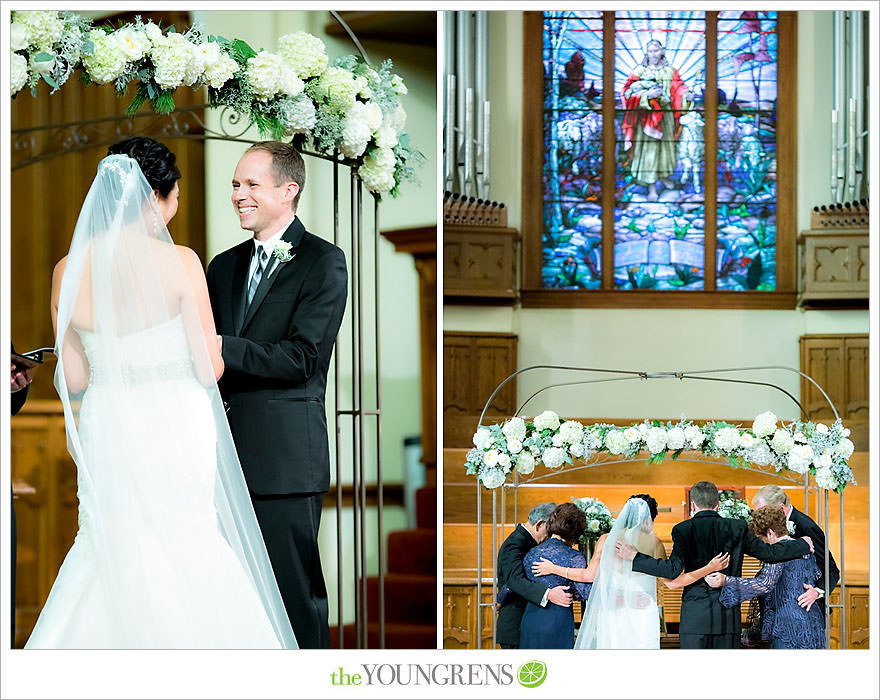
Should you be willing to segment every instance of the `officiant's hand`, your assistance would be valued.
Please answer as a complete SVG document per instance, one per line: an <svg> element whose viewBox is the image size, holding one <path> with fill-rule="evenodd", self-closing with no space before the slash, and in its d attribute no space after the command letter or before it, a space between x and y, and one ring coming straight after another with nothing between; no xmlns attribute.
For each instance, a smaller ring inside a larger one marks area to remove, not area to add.
<svg viewBox="0 0 880 700"><path fill-rule="evenodd" d="M808 536L804 536L800 538L806 541L809 546L811 553L814 553L814 548L813 543L810 537Z"/></svg>
<svg viewBox="0 0 880 700"><path fill-rule="evenodd" d="M718 588L722 586L726 579L726 575L719 572L715 572L707 575L704 579L709 586L714 588Z"/></svg>
<svg viewBox="0 0 880 700"><path fill-rule="evenodd" d="M798 605L809 611L813 604L820 596L818 590L812 586L806 583L803 584L806 591L798 597Z"/></svg>
<svg viewBox="0 0 880 700"><path fill-rule="evenodd" d="M571 607L572 595L567 592L569 586L558 586L553 588L549 589L548 596L548 602L564 607Z"/></svg>
<svg viewBox="0 0 880 700"><path fill-rule="evenodd" d="M27 387L33 381L34 367L22 368L11 362L11 392L17 392Z"/></svg>
<svg viewBox="0 0 880 700"><path fill-rule="evenodd" d="M633 546L625 542L617 541L615 544L615 552L617 556L627 560L632 561L638 551Z"/></svg>

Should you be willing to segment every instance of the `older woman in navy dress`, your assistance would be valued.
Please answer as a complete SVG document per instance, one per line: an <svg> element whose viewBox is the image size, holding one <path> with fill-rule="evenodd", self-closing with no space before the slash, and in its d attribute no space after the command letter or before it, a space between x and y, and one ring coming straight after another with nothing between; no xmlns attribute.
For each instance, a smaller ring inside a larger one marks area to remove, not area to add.
<svg viewBox="0 0 880 700"><path fill-rule="evenodd" d="M755 578L730 577L720 573L713 573L706 577L706 582L715 588L722 586L720 601L724 606L729 607L758 596L764 596L764 609L762 623L762 638L771 642L771 648L786 649L804 649L823 648L825 640L823 612L821 606L813 605L808 609L799 606L798 598L804 591L804 584L813 585L821 575L813 554L808 554L798 559L774 564L765 564ZM785 513L778 506L765 506L754 511L750 526L752 533L769 544L788 538Z"/></svg>
<svg viewBox="0 0 880 700"><path fill-rule="evenodd" d="M540 582L550 588L560 585L570 585L574 600L587 600L591 584L570 581L558 575L538 576L532 573L532 564L543 557L562 567L582 568L587 565L583 554L572 548L571 544L578 540L586 528L586 518L582 511L573 503L560 504L550 515L547 523L548 539L531 549L526 555L523 564L528 579ZM545 649L572 649L574 642L574 618L572 608L548 603L544 608L528 602L520 626L520 648Z"/></svg>

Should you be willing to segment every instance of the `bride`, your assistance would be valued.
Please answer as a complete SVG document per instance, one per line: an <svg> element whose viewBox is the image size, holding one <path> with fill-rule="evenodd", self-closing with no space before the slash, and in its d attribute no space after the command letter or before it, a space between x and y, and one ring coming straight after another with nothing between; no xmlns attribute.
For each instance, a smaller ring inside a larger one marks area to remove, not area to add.
<svg viewBox="0 0 880 700"><path fill-rule="evenodd" d="M68 256L56 265L52 287L52 314L58 359L54 382L64 408L68 448L77 466L79 529L26 646L30 648L296 648L296 641L284 608L242 475L216 383L223 370L202 265L193 250L173 244L166 226L177 210L179 172L173 155L164 145L145 137L136 137L115 145L100 163L77 222Z"/></svg>
<svg viewBox="0 0 880 700"><path fill-rule="evenodd" d="M664 548L653 531L652 510L644 498L632 497L625 503L607 536L601 540L588 568L584 572L594 581L574 649L658 649L660 645L660 621L657 604L657 586L655 577L632 571L631 563L615 555L615 543L620 540L630 543L639 551L654 556ZM674 580L660 579L668 588L673 589L688 585L707 574L724 568L728 562L727 554L719 554L705 566L695 571L684 573ZM591 566L595 574L590 576Z"/></svg>

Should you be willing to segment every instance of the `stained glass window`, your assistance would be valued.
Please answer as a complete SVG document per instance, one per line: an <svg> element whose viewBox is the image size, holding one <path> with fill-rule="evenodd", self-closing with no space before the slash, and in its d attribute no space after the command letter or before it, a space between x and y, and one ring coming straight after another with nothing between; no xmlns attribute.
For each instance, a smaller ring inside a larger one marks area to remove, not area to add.
<svg viewBox="0 0 880 700"><path fill-rule="evenodd" d="M541 285L544 289L695 291L776 290L777 145L776 138L778 52L777 13L760 11L714 12L678 10L674 11L544 11L542 36L543 84L542 240ZM712 177L706 177L706 133L713 135Z"/></svg>

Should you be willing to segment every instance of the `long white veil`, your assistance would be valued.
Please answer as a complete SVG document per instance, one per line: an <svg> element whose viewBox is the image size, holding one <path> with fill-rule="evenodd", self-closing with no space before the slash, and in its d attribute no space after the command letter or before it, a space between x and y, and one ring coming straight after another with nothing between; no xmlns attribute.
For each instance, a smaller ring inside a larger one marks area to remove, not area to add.
<svg viewBox="0 0 880 700"><path fill-rule="evenodd" d="M77 466L81 544L93 552L96 588L114 618L112 637L101 644L116 648L243 647L248 645L296 648L297 644L279 592L245 484L216 383L190 278L164 223L150 187L136 161L122 154L103 158L77 221L61 285L57 317L55 385L63 404L69 450ZM217 591L254 593L252 610L264 609L263 636L248 633L260 627L259 618L223 639L214 638L243 603ZM176 621L166 631L156 618Z"/></svg>
<svg viewBox="0 0 880 700"><path fill-rule="evenodd" d="M603 545L598 571L594 580L575 645L575 649L620 648L642 648L652 644L650 640L659 634L659 616L656 603L656 578L632 571L632 562L615 555L615 543L620 540L631 544L640 551L649 553L649 544L654 542L653 523L648 504L640 498L630 498L620 511Z"/></svg>

